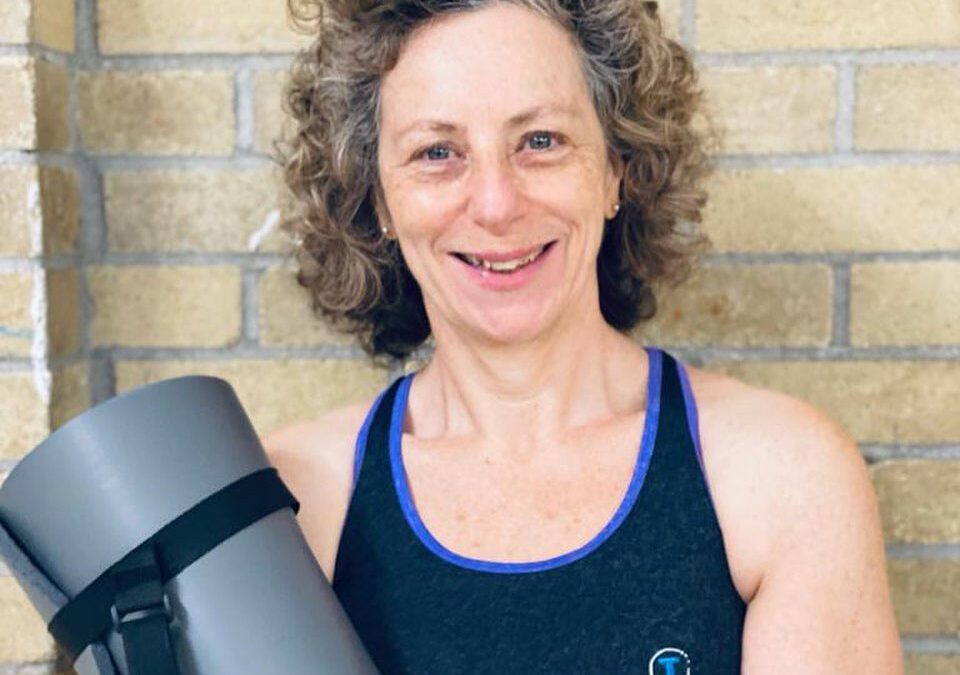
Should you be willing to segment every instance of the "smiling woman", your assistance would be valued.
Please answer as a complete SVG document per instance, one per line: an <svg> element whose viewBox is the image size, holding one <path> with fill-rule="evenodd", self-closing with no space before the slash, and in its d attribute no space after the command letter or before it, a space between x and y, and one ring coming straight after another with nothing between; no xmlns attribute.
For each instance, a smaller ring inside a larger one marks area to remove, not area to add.
<svg viewBox="0 0 960 675"><path fill-rule="evenodd" d="M285 98L298 126L284 154L286 182L301 208L283 224L299 241L299 282L310 291L314 308L357 337L371 357L407 357L432 334L436 343L426 365L391 382L376 398L273 434L264 444L302 503L304 530L355 627L383 673L779 673L903 673L888 589L877 505L858 446L827 414L802 401L685 364L667 351L635 342L628 332L657 311L657 284L682 281L709 240L687 224L700 221L706 163L702 140L691 124L700 96L691 56L662 33L654 4L628 0L428 0L388 2L329 0L321 4L316 43L297 57Z"/></svg>
<svg viewBox="0 0 960 675"><path fill-rule="evenodd" d="M392 219L422 218L424 213L399 212L425 204L425 227L449 220L459 207L466 217L498 219L499 214L476 210L520 207L541 224L496 240L487 228L464 229L433 239L434 253L486 254L488 259L558 238L558 222L531 214L532 204L510 203L510 194L498 192L512 182L518 192L537 190L540 202L602 226L585 228L555 253L571 256L570 243L582 249L581 265L596 266L601 311L608 324L623 331L656 314L655 283L679 283L690 274L692 258L709 244L704 234L683 229L683 222L698 222L705 197L699 183L707 168L702 141L690 123L700 98L693 63L683 47L663 36L653 3L623 2L591 3L590 11L573 11L574 2L523 2L568 30L549 34L550 44L532 42L521 24L506 15L496 28L513 48L470 35L471 63L438 57L439 50L464 50L464 43L441 45L410 39L446 14L481 9L488 2L298 2L289 9L306 23L308 6L318 8L320 39L294 63L284 105L298 125L284 151L285 181L302 210L281 225L300 242L298 281L310 291L314 308L343 330L354 333L371 355L406 356L431 335L418 270L443 285L447 282L414 249L423 239L390 236ZM481 287L515 288L515 282L480 275ZM468 179L486 181L485 192L466 205L465 195L477 188ZM521 60L530 70L528 79L516 69Z"/></svg>

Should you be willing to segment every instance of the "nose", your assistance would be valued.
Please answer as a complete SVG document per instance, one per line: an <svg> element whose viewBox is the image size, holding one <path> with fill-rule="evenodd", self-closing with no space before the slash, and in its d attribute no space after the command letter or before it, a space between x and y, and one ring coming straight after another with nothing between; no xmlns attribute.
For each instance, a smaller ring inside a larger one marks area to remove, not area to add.
<svg viewBox="0 0 960 675"><path fill-rule="evenodd" d="M468 214L477 225L496 235L503 235L511 229L522 214L523 200L520 178L511 163L509 157L505 156L501 148L497 150L474 155L468 182L469 198Z"/></svg>

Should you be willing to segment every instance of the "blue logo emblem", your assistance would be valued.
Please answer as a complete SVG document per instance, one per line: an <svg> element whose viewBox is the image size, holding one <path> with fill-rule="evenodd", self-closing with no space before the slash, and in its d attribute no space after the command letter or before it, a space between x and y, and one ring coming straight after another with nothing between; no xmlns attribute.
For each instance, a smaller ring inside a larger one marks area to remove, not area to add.
<svg viewBox="0 0 960 675"><path fill-rule="evenodd" d="M650 660L648 670L649 675L690 675L690 660L688 655L683 651L677 648L667 647L656 652Z"/></svg>

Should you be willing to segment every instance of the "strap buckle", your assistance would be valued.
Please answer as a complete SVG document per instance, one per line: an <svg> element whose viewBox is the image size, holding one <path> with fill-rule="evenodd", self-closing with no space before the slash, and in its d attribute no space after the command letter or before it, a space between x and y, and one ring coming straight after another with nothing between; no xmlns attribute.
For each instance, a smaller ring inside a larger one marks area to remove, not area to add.
<svg viewBox="0 0 960 675"><path fill-rule="evenodd" d="M132 623L145 621L156 616L164 616L168 625L174 619L170 600L164 588L155 550L152 545L135 550L117 565L113 573L115 588L114 602L110 605L110 613L114 629L121 633L124 626Z"/></svg>
<svg viewBox="0 0 960 675"><path fill-rule="evenodd" d="M146 620L159 615L165 616L167 624L172 622L174 618L170 601L168 595L165 590L161 590L161 597L159 602L151 602L141 605L127 606L122 610L118 609L116 601L110 607L110 613L114 630L122 634L124 625Z"/></svg>

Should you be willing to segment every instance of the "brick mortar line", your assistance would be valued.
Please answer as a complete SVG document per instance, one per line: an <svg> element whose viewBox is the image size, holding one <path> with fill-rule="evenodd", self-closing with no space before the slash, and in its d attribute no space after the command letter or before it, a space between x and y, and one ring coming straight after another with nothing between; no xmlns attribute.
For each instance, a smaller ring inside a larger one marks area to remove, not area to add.
<svg viewBox="0 0 960 675"><path fill-rule="evenodd" d="M653 344L672 353L694 366L700 367L706 362L777 363L781 362L834 363L848 362L907 363L919 364L928 361L953 363L960 362L960 345L852 347L807 347L803 346L745 347L712 347L647 343L636 337L638 343ZM72 364L94 355L101 351L110 351L114 359L160 361L177 360L216 361L241 360L300 359L364 360L367 356L359 346L328 344L311 347L255 346L209 347L176 347L98 346L85 353L77 350L67 357ZM15 373L29 372L30 360L26 357L11 357L0 361L0 372ZM407 359L412 361L429 359L429 350L418 350ZM63 357L52 363L62 362Z"/></svg>
<svg viewBox="0 0 960 675"><path fill-rule="evenodd" d="M235 153L240 154L252 151L254 134L254 113L253 109L254 99L252 76L250 69L241 67L237 69L234 78L234 99L235 131L234 141Z"/></svg>
<svg viewBox="0 0 960 675"><path fill-rule="evenodd" d="M712 161L716 167L722 169L774 169L819 168L873 167L882 166L927 166L960 165L960 151L925 152L895 151L852 151L848 153L828 154L811 153L807 154L750 154L713 156Z"/></svg>
<svg viewBox="0 0 960 675"><path fill-rule="evenodd" d="M943 655L945 656L960 655L960 637L949 635L910 635L900 637L904 653L917 654Z"/></svg>
<svg viewBox="0 0 960 675"><path fill-rule="evenodd" d="M676 345L656 343L660 347L669 351L698 367L707 361L764 362L794 361L801 362L864 362L877 361L881 362L896 361L916 362L923 361L960 361L960 345L931 346L823 347L791 347L787 346L761 347L731 347Z"/></svg>
<svg viewBox="0 0 960 675"><path fill-rule="evenodd" d="M839 261L832 264L833 296L832 330L831 341L831 347L850 347L850 264L846 261Z"/></svg>
<svg viewBox="0 0 960 675"><path fill-rule="evenodd" d="M144 53L109 55L99 54L93 55L84 62L84 69L93 72L132 71L155 72L186 70L206 72L226 72L242 68L250 70L288 70L296 53L296 51L268 53L199 53Z"/></svg>
<svg viewBox="0 0 960 675"><path fill-rule="evenodd" d="M960 561L960 543L949 543L929 544L897 542L898 543L885 543L884 547L886 556L890 559L956 560Z"/></svg>
<svg viewBox="0 0 960 675"><path fill-rule="evenodd" d="M73 54L61 51L51 47L32 42L25 44L16 44L4 43L0 44L0 58L19 57L30 57L37 58L41 57L45 60L58 65L65 65L73 56Z"/></svg>
<svg viewBox="0 0 960 675"><path fill-rule="evenodd" d="M254 347L259 346L260 333L259 328L259 307L260 303L259 284L262 274L262 270L242 269L241 305L242 315L242 345L246 347Z"/></svg>
<svg viewBox="0 0 960 675"><path fill-rule="evenodd" d="M0 165L54 165L74 168L82 155L103 171L158 169L177 169L186 171L192 169L264 169L279 168L271 155L253 150L235 150L233 155L197 155L99 154L82 150L78 153L55 151L40 151L33 153L0 148ZM835 168L840 167L906 165L960 165L960 151L917 151L905 150L875 151L856 150L846 153L751 153L712 155L710 160L720 168L768 168L773 169L807 167Z"/></svg>
<svg viewBox="0 0 960 675"><path fill-rule="evenodd" d="M680 35L681 43L689 50L695 53L696 43L696 21L697 5L696 0L682 0L680 23Z"/></svg>
<svg viewBox="0 0 960 675"><path fill-rule="evenodd" d="M179 251L154 251L132 252L108 251L100 261L82 260L80 253L51 255L46 257L0 256L0 272L26 272L42 267L49 270L65 269L84 265L141 266L239 266L255 272L289 265L292 261L288 253L281 251L244 252L240 251L201 252ZM789 251L732 251L705 253L701 259L704 266L773 266L783 264L799 265L810 264L842 265L886 263L960 262L960 249L937 251L821 251L817 252Z"/></svg>
<svg viewBox="0 0 960 675"><path fill-rule="evenodd" d="M960 445L952 444L900 444L878 443L859 443L861 453L870 464L888 460L919 459L945 461L960 460Z"/></svg>
<svg viewBox="0 0 960 675"><path fill-rule="evenodd" d="M844 64L871 65L944 64L960 63L960 50L947 48L909 49L895 48L888 49L838 50L796 50L741 52L716 52L696 51L695 57L699 65L708 66L746 66L791 65Z"/></svg>
<svg viewBox="0 0 960 675"><path fill-rule="evenodd" d="M0 675L54 675L58 671L56 659L37 663L4 664L0 665Z"/></svg>
<svg viewBox="0 0 960 675"><path fill-rule="evenodd" d="M862 65L951 64L960 63L960 50L940 47L918 48L891 47L879 49L806 49L729 52L693 51L695 60L702 66L747 66L837 64L848 63ZM239 65L254 70L283 70L288 68L298 49L294 49L287 52L254 53L232 52L175 52L123 54L86 53L83 62L83 69L97 72L119 70L167 70L182 69L219 71L236 69ZM43 46L0 45L0 55L24 56L41 54L54 60L67 58L67 54ZM687 29L695 31L695 23L688 27L686 23L687 6L693 0L684 0L681 15L681 41L685 41Z"/></svg>
<svg viewBox="0 0 960 675"><path fill-rule="evenodd" d="M5 166L53 166L70 169L76 166L76 155L67 151L30 151L5 148L0 148L0 162Z"/></svg>
<svg viewBox="0 0 960 675"><path fill-rule="evenodd" d="M309 347L289 347L253 345L241 345L230 347L185 347L181 348L167 347L145 347L123 346L99 347L109 351L115 361L190 361L197 364L233 361L261 361L298 359L313 360L331 360L353 362L366 360L366 355L358 345L345 345L328 344Z"/></svg>
<svg viewBox="0 0 960 675"><path fill-rule="evenodd" d="M829 251L807 252L796 251L766 252L733 251L706 253L703 257L704 262L711 264L762 265L783 263L790 264L843 264L850 265L860 263L958 261L960 261L960 249L956 250L924 251Z"/></svg>

